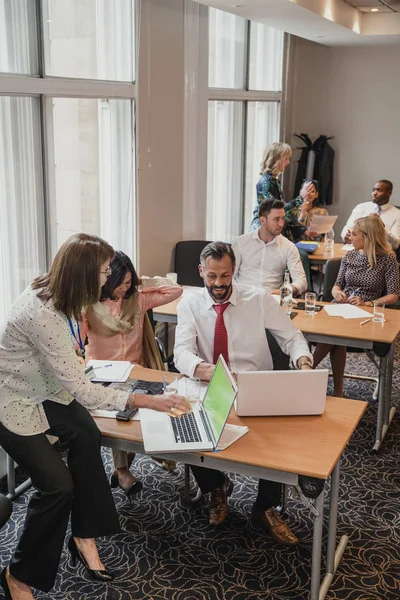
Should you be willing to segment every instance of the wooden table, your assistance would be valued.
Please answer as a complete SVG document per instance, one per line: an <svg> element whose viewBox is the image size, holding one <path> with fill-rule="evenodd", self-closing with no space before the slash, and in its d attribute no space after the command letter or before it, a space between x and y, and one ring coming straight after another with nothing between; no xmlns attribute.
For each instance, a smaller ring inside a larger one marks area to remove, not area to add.
<svg viewBox="0 0 400 600"><path fill-rule="evenodd" d="M329 260L333 258L343 258L346 254L348 250L342 250L344 243L334 243L333 252L328 255L324 251L324 243L322 242L318 244L318 249L313 253L309 253L309 261L311 265L323 265Z"/></svg>
<svg viewBox="0 0 400 600"><path fill-rule="evenodd" d="M385 324L380 324L372 321L360 327L360 323L365 319L346 319L339 317L331 317L323 310L312 317L299 310L293 321L309 342L341 345L366 350L376 350L376 344L389 344L388 353L384 356L379 356L379 378L377 422L375 440L373 449L377 451L380 447L397 409L391 406L391 391L395 344L397 338L400 332L400 311L385 309ZM153 310L155 320L164 322L177 323L177 306L180 300L178 299L173 302ZM362 308L372 315L374 309L367 307ZM186 290L200 289L187 287ZM328 303L317 303L323 305Z"/></svg>
<svg viewBox="0 0 400 600"><path fill-rule="evenodd" d="M311 585L310 600L324 600L349 538L343 535L336 549L336 533L341 455L367 406L366 402L328 397L325 413L321 416L240 418L232 411L228 421L237 424L248 425L249 432L223 452L171 453L161 455L172 460L274 481L297 487L299 474L331 480L329 495L329 520L326 573L321 585L321 568L324 502L324 491L317 497L314 508ZM102 434L102 445L127 451L144 453L140 424L137 420L126 423L106 418L94 418ZM161 373L134 366L131 377L153 381L161 379Z"/></svg>

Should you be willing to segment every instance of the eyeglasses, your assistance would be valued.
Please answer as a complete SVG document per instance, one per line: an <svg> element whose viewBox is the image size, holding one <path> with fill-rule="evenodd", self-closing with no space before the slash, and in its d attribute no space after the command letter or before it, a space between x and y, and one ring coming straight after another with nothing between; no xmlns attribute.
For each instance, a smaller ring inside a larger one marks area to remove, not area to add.
<svg viewBox="0 0 400 600"><path fill-rule="evenodd" d="M107 278L112 274L112 270L111 267L107 267L104 271L100 271L100 273L105 275Z"/></svg>

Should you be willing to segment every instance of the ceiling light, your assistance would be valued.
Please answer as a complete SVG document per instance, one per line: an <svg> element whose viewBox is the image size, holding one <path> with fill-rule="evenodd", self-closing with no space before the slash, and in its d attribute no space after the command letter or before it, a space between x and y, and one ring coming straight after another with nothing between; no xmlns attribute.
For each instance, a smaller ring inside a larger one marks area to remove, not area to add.
<svg viewBox="0 0 400 600"><path fill-rule="evenodd" d="M377 12L380 10L377 8L371 8L371 12Z"/></svg>
<svg viewBox="0 0 400 600"><path fill-rule="evenodd" d="M232 4L231 7L236 8L243 8L246 6L242 4Z"/></svg>

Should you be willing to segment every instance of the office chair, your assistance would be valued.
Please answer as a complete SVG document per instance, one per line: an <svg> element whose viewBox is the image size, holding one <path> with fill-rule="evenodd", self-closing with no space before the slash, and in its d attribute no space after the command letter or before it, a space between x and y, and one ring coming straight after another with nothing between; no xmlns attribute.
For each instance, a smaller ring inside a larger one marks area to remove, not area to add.
<svg viewBox="0 0 400 600"><path fill-rule="evenodd" d="M8 498L2 494L0 494L0 529L3 527L10 517L12 513L12 504L9 498Z"/></svg>
<svg viewBox="0 0 400 600"><path fill-rule="evenodd" d="M201 240L193 240L191 241L182 241L177 243L175 247L174 260L174 270L177 274L177 281L180 285L184 285L200 287L204 287L203 279L200 276L198 270L200 255L202 251L210 242Z"/></svg>

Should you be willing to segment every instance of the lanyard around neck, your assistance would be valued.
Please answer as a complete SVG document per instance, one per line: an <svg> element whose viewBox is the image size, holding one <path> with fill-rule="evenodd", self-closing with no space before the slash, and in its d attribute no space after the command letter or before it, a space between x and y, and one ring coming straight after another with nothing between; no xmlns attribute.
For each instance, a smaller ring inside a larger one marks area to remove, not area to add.
<svg viewBox="0 0 400 600"><path fill-rule="evenodd" d="M80 322L76 321L77 330L78 338L77 336L74 329L71 318L68 318L69 326L72 334L77 343L78 343L81 355L84 360L85 356L85 351L84 346L82 342L80 330L79 323Z"/></svg>

